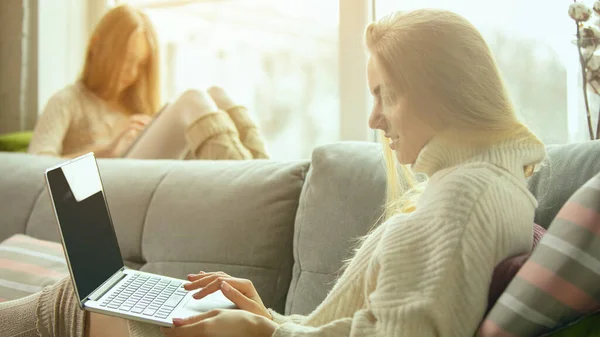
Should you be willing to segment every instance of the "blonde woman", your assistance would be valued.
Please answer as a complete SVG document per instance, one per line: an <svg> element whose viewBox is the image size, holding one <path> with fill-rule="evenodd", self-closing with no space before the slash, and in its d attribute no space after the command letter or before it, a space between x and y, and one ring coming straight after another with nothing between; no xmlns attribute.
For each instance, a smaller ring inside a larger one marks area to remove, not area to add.
<svg viewBox="0 0 600 337"><path fill-rule="evenodd" d="M206 92L189 91L180 96L177 100L163 109L159 116L160 105L158 45L156 34L147 16L141 11L130 6L122 5L113 8L105 14L95 29L89 42L82 74L80 80L58 92L50 98L36 126L29 148L30 153L71 158L92 151L99 157L120 157L158 159L179 159L186 158L209 159L247 159L267 157L265 146L256 126L248 116L245 108L235 103L222 88L213 87Z"/></svg>
<svg viewBox="0 0 600 337"><path fill-rule="evenodd" d="M186 289L197 292L196 299L220 289L242 310L213 311L194 317L174 319L176 327L160 330L153 326L92 314L86 316L79 310L68 280L14 304L0 304L0 317L14 317L18 313L30 318L17 332L45 324L68 331L65 336L83 335L84 325L89 336L167 336L274 336L278 337L291 336L420 336L473 336L484 314L491 277L496 264L507 257L529 250L532 244L532 225L536 201L526 188L526 179L545 157L544 145L517 119L489 49L479 32L463 18L450 12L438 10L420 10L412 12L396 13L370 25L366 31L366 43L371 56L368 65L368 83L375 100L369 123L386 137L390 210L387 219L366 236L325 300L308 316L283 316L265 307L251 282L218 272L191 274ZM395 161L411 167L399 171L407 173L411 170L425 174L430 178L425 184L416 186L398 196Z"/></svg>

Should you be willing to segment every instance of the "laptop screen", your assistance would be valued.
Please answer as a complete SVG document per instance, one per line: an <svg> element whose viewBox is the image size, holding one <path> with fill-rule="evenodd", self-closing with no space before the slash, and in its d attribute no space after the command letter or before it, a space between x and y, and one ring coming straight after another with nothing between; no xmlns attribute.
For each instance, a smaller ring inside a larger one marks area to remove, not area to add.
<svg viewBox="0 0 600 337"><path fill-rule="evenodd" d="M96 161L94 155L85 155L57 168L48 170L46 174L49 189L55 208L72 274L81 301L89 295L123 266L122 258L106 201Z"/></svg>

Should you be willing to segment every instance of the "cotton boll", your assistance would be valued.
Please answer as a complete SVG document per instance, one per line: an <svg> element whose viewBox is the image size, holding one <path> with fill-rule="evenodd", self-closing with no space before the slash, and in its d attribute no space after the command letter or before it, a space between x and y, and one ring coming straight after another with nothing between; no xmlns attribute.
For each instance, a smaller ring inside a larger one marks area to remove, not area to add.
<svg viewBox="0 0 600 337"><path fill-rule="evenodd" d="M588 91L595 93L595 94L599 94L600 90L600 79L599 77L595 77L590 81L588 81Z"/></svg>
<svg viewBox="0 0 600 337"><path fill-rule="evenodd" d="M589 68L586 72L586 80L588 84L588 91L598 94L600 91L600 71L598 70L589 70Z"/></svg>
<svg viewBox="0 0 600 337"><path fill-rule="evenodd" d="M600 15L600 1L596 1L594 4L593 9L596 13Z"/></svg>
<svg viewBox="0 0 600 337"><path fill-rule="evenodd" d="M591 25L596 27L600 27L600 18L598 15L594 15L590 17L590 18L587 22L588 25ZM597 2L600 3L600 1ZM600 7L600 4L599 5Z"/></svg>
<svg viewBox="0 0 600 337"><path fill-rule="evenodd" d="M576 21L587 21L589 18L592 12L592 10L582 3L572 3L569 7L568 13L571 18Z"/></svg>
<svg viewBox="0 0 600 337"><path fill-rule="evenodd" d="M600 55L595 54L594 56L593 54L587 63L586 67L593 72L598 72L596 71L600 70ZM590 73L592 72L588 72L588 74Z"/></svg>
<svg viewBox="0 0 600 337"><path fill-rule="evenodd" d="M588 44L584 46L583 45L581 49L582 55L584 58L585 59L592 57L592 54L597 50L597 46L596 45L592 43L588 43Z"/></svg>
<svg viewBox="0 0 600 337"><path fill-rule="evenodd" d="M591 39L592 38L599 38L600 40L600 28L597 27L592 25L588 25L580 27L580 36L583 38Z"/></svg>

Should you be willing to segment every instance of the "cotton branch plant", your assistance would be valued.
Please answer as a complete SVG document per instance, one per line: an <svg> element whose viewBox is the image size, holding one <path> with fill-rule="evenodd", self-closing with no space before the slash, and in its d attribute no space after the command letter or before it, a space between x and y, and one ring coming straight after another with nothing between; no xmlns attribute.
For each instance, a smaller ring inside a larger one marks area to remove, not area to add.
<svg viewBox="0 0 600 337"><path fill-rule="evenodd" d="M593 128L588 96L588 90L596 94L600 94L600 55L596 52L600 44L600 1L596 1L591 9L584 4L576 1L569 7L568 15L576 22L576 41L581 69L584 99L589 135L591 140L600 139L600 108L598 111L598 120L595 133ZM594 15L595 19L590 20Z"/></svg>

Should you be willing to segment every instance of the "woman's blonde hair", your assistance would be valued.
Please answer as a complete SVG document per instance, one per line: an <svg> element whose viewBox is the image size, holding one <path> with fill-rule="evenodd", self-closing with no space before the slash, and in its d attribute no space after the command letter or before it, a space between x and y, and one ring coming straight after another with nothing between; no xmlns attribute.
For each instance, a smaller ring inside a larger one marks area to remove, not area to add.
<svg viewBox="0 0 600 337"><path fill-rule="evenodd" d="M160 98L159 64L158 41L156 33L147 15L140 10L128 5L121 5L111 9L105 14L97 25L88 44L85 61L81 77L82 83L91 91L106 101L118 100L130 113L153 115L159 110ZM124 64L129 42L134 33L142 31L147 39L149 50L149 56L147 62L143 65L136 82L122 92L118 93L119 77Z"/></svg>
<svg viewBox="0 0 600 337"><path fill-rule="evenodd" d="M401 94L410 106L420 113L422 118L433 126L442 126L443 132L436 137L446 137L445 141L455 142L458 147L491 145L509 138L542 143L517 117L495 61L487 44L477 29L462 16L445 10L424 9L407 12L396 12L366 27L365 42L371 57L375 59L381 71L388 76L389 85L395 93ZM388 146L384 146L388 178L386 218L396 213L413 211L420 192L424 189L424 179L417 179L408 166L397 168L395 158ZM533 173L533 166L524 167L526 177Z"/></svg>

